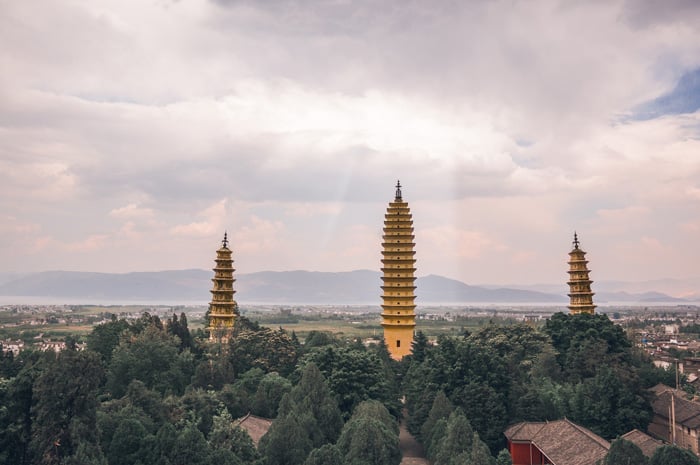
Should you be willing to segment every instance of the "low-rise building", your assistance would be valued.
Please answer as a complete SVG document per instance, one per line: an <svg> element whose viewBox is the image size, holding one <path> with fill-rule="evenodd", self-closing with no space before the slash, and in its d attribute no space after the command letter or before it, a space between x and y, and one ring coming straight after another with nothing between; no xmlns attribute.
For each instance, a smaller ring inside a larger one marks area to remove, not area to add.
<svg viewBox="0 0 700 465"><path fill-rule="evenodd" d="M621 438L633 443L639 447L644 455L650 458L658 448L664 445L662 441L657 440L645 433L636 429L635 429L621 436Z"/></svg>
<svg viewBox="0 0 700 465"><path fill-rule="evenodd" d="M653 417L648 429L651 434L667 442L689 450L698 455L700 451L700 403L685 399L685 393L663 385L658 385L651 389L657 395L652 403Z"/></svg>
<svg viewBox="0 0 700 465"><path fill-rule="evenodd" d="M567 419L548 422L524 422L512 425L504 433L508 441L508 448L512 458L513 465L595 465L605 457L610 447L610 443L589 430L574 423Z"/></svg>

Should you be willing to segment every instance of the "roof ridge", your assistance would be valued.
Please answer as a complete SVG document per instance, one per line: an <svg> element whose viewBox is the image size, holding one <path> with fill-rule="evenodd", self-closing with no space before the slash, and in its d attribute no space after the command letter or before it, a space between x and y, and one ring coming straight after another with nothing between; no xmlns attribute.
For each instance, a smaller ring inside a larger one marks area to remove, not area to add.
<svg viewBox="0 0 700 465"><path fill-rule="evenodd" d="M610 443L603 438L594 433L586 428L578 425L572 422L565 417L564 420L566 422L592 439L608 451L610 447Z"/></svg>

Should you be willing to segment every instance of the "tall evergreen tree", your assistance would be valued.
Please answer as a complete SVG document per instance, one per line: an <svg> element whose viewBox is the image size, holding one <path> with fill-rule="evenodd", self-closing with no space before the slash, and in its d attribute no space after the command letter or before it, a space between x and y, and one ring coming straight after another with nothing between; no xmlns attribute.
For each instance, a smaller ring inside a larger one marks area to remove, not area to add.
<svg viewBox="0 0 700 465"><path fill-rule="evenodd" d="M327 444L316 449L312 450L305 462L304 465L339 465L343 464L344 459L339 449L335 445Z"/></svg>
<svg viewBox="0 0 700 465"><path fill-rule="evenodd" d="M48 365L36 380L33 387L35 403L32 409L32 435L31 446L35 463L43 465L59 464L65 459L76 453L81 443L98 444L96 424L97 392L104 379L104 371L98 355L91 351L80 352L65 350L59 353L55 362Z"/></svg>
<svg viewBox="0 0 700 465"><path fill-rule="evenodd" d="M423 444L427 449L431 446L430 441L432 438L434 428L439 419L448 419L454 407L441 389L436 395L427 419L422 426L420 432L420 437Z"/></svg>
<svg viewBox="0 0 700 465"><path fill-rule="evenodd" d="M469 422L461 409L459 408L452 412L447 422L447 427L445 436L440 440L434 455L435 465L450 465L451 459L465 452L470 456L474 438L474 432Z"/></svg>
<svg viewBox="0 0 700 465"><path fill-rule="evenodd" d="M280 403L278 415L267 433L260 441L259 449L268 465L280 465L284 464L295 465L303 463L311 450L336 441L343 425L340 411L321 372L315 364L309 363L304 369L300 381L289 393L284 395Z"/></svg>
<svg viewBox="0 0 700 465"><path fill-rule="evenodd" d="M353 418L345 425L338 441L337 446L344 458L346 465L398 465L401 461L401 455L398 436L381 421L371 418L362 416Z"/></svg>
<svg viewBox="0 0 700 465"><path fill-rule="evenodd" d="M259 450L264 459L266 465L302 465L313 448L313 444L303 425L295 413L292 413L278 418L273 423L268 431L261 439L259 445Z"/></svg>

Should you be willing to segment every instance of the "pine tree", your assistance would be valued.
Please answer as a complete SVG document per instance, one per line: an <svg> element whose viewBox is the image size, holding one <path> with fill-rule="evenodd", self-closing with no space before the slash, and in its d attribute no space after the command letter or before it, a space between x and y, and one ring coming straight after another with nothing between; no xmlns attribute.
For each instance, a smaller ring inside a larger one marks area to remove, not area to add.
<svg viewBox="0 0 700 465"><path fill-rule="evenodd" d="M436 395L427 419L421 428L420 437L425 447L429 448L432 437L433 429L438 420L443 419L448 419L454 407L441 389Z"/></svg>
<svg viewBox="0 0 700 465"><path fill-rule="evenodd" d="M450 459L459 455L464 452L471 454L474 436L474 433L469 422L463 412L458 407L450 416L447 422L447 427L446 434L439 443L435 455L435 465L450 465Z"/></svg>
<svg viewBox="0 0 700 465"><path fill-rule="evenodd" d="M510 452L506 449L502 449L499 453L496 460L497 464L498 465L512 465L512 458Z"/></svg>

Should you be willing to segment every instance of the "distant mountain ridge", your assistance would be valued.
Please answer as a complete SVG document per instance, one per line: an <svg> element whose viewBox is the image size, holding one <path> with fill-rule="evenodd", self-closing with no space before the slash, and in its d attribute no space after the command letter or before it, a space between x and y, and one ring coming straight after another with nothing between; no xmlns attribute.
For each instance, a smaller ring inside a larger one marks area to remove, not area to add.
<svg viewBox="0 0 700 465"><path fill-rule="evenodd" d="M69 299L88 299L130 302L135 301L177 301L207 303L210 299L212 271L190 269L154 272L108 273L56 271L17 274L0 281L0 296L21 296ZM378 271L362 270L343 272L315 272L298 270L277 272L269 271L235 275L236 299L243 304L266 303L277 304L381 304L381 275ZM468 285L460 281L436 275L417 278L417 305L438 304L498 303L511 304L525 304L544 303L565 305L569 299L561 292L543 292L532 289L519 289L514 286L494 287ZM682 302L685 300L652 291L636 294L623 291L609 292L597 294L597 302Z"/></svg>

